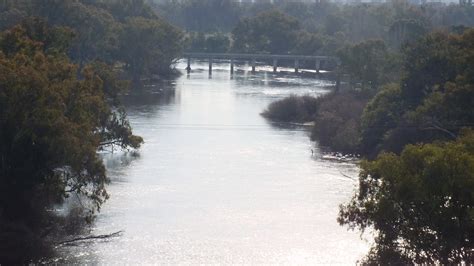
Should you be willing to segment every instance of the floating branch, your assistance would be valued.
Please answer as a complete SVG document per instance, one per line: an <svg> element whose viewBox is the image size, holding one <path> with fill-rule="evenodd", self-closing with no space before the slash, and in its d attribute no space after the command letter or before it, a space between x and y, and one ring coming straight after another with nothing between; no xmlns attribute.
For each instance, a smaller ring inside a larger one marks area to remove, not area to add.
<svg viewBox="0 0 474 266"><path fill-rule="evenodd" d="M57 245L57 246L74 243L79 241L83 241L95 239L106 239L119 236L124 232L122 231L118 231L110 234L98 235L93 235L84 237L80 237L65 241L59 242Z"/></svg>

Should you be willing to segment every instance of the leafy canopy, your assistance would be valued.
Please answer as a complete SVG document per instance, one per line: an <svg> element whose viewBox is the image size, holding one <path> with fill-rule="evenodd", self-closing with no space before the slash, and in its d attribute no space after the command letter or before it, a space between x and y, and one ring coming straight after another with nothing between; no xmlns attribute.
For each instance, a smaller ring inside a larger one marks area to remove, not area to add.
<svg viewBox="0 0 474 266"><path fill-rule="evenodd" d="M109 145L118 145L124 148L138 148L143 141L140 137L133 135L129 124L123 112L114 112L109 104L118 83L111 82L114 76L104 70L96 73L93 66L87 66L82 69L70 62L66 55L58 51L63 50L61 38L57 33L67 31L59 28L38 27L33 29L18 26L0 34L0 213L0 221L22 221L30 228L39 228L43 223L43 218L52 204L60 202L71 194L76 194L91 203L89 207L92 215L108 197L105 187L107 180L104 166L97 151Z"/></svg>
<svg viewBox="0 0 474 266"><path fill-rule="evenodd" d="M383 153L374 161L361 163L360 184L358 192L348 204L341 207L338 221L353 228L376 230L376 244L367 258L368 262L387 263L399 262L404 263L410 262L421 263L472 263L474 259L472 254L474 235L474 131L467 131L455 142L440 143L421 145L408 145L399 156L389 153Z"/></svg>

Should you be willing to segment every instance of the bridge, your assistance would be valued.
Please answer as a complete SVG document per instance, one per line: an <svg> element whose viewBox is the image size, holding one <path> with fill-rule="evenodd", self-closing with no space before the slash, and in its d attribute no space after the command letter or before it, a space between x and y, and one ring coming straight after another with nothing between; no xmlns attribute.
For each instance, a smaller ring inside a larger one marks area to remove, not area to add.
<svg viewBox="0 0 474 266"><path fill-rule="evenodd" d="M287 60L294 61L294 67L295 73L298 73L299 71L300 62L314 62L314 68L316 73L320 73L321 67L323 62L333 62L338 65L341 63L337 57L325 56L315 56L293 55L284 55L262 54L248 54L226 53L184 53L183 57L187 59L187 65L186 69L188 73L191 71L191 59L195 59L208 60L209 64L209 74L213 73L212 72L213 59L230 60L230 73L233 74L234 70L234 60L247 60L251 62L252 72L256 72L256 60L273 61L273 72L277 72L279 60Z"/></svg>

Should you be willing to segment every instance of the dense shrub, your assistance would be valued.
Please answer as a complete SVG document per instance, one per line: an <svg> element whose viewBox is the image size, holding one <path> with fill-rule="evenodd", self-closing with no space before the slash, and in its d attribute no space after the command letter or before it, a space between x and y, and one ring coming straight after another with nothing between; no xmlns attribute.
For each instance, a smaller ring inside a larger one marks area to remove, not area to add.
<svg viewBox="0 0 474 266"><path fill-rule="evenodd" d="M262 115L271 120L281 122L293 122L300 123L314 121L315 125L310 136L314 140L318 140L320 144L341 152L354 153L359 151L359 142L361 134L360 125L360 118L368 100L367 95L357 92L333 92L318 98L307 96L299 96L293 95L278 101L271 103Z"/></svg>
<svg viewBox="0 0 474 266"><path fill-rule="evenodd" d="M329 147L338 151L350 153L357 152L358 150L360 135L360 118L365 106L367 102L365 95L355 92L342 92L340 93L331 93L324 96L319 99L319 104L315 119L315 125L312 131L311 138L314 140L318 140L321 145Z"/></svg>
<svg viewBox="0 0 474 266"><path fill-rule="evenodd" d="M271 103L268 107L261 115L273 121L284 122L297 122L301 123L306 122L313 121L315 114L317 110L318 103L318 99L314 97L308 96L300 96L293 95L275 102Z"/></svg>

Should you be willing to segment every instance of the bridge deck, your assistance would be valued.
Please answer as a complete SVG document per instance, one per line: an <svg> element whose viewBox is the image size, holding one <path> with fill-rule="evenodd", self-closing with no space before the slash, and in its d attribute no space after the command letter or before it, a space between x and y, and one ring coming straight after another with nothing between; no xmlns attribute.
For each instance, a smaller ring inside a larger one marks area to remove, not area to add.
<svg viewBox="0 0 474 266"><path fill-rule="evenodd" d="M246 59L250 60L255 59L282 59L308 61L338 61L337 57L325 56L319 56L297 55L286 55L264 54L250 54L228 53L183 53L183 57L187 58L218 59Z"/></svg>
<svg viewBox="0 0 474 266"><path fill-rule="evenodd" d="M299 71L300 61L312 61L315 63L315 67L316 73L320 73L321 68L323 63L331 61L339 65L340 63L339 59L335 57L325 56L290 55L261 54L249 54L227 53L184 53L183 57L187 58L187 65L186 69L189 74L191 70L191 59L207 59L209 62L209 74L212 75L212 65L214 59L219 59L230 60L230 69L231 75L234 71L234 60L247 60L251 61L252 68L252 72L256 72L256 60L273 60L273 72L277 72L278 64L278 60L294 60L294 68L296 73Z"/></svg>

